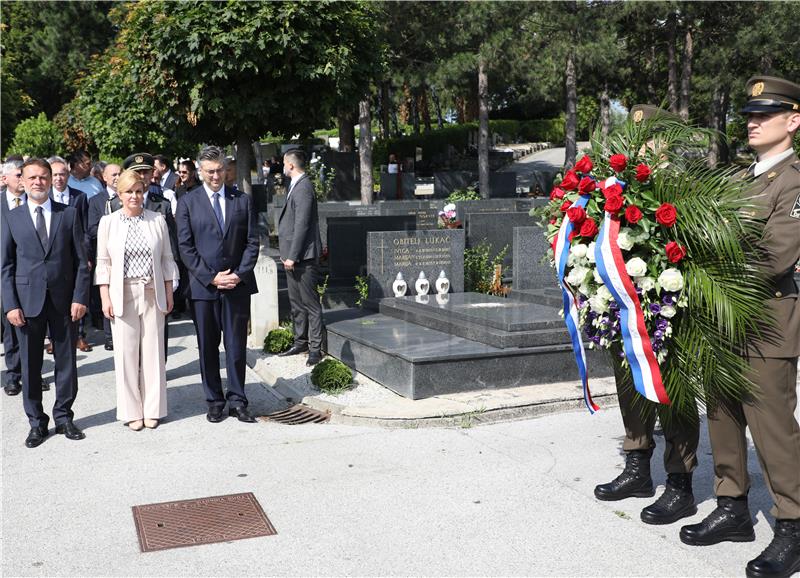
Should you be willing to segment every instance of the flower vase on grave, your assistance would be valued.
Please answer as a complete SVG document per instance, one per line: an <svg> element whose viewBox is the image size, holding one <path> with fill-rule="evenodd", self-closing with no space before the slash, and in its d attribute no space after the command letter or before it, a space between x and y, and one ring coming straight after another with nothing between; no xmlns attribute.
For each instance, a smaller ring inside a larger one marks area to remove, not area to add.
<svg viewBox="0 0 800 578"><path fill-rule="evenodd" d="M445 273L442 269L435 283L436 290L438 294L445 294L449 293L450 285L449 278L448 280Z"/></svg>
<svg viewBox="0 0 800 578"><path fill-rule="evenodd" d="M408 287L403 277L402 273L398 272L396 279L393 283L392 288L395 297L397 298L405 296L407 292Z"/></svg>
<svg viewBox="0 0 800 578"><path fill-rule="evenodd" d="M418 295L427 295L430 288L430 284L426 277L424 272L421 271L417 280L415 284L415 290Z"/></svg>

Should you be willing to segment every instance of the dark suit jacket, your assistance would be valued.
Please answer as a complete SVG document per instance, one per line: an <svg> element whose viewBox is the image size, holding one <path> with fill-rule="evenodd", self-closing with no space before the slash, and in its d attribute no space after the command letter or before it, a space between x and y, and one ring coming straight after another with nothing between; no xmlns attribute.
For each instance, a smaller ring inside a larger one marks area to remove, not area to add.
<svg viewBox="0 0 800 578"><path fill-rule="evenodd" d="M68 187L69 197L69 201L68 206L74 207L80 214L84 231L86 231L88 226L88 199L85 192L72 187ZM55 201L51 187L50 197L51 201Z"/></svg>
<svg viewBox="0 0 800 578"><path fill-rule="evenodd" d="M48 290L55 306L60 313L69 314L71 303L89 304L90 277L84 243L85 239L81 217L76 209L56 202L51 202L52 210L48 252L44 252L27 206L20 206L9 213L2 231L2 285L4 313L21 307L26 317L36 317L42 312Z"/></svg>
<svg viewBox="0 0 800 578"><path fill-rule="evenodd" d="M281 260L291 259L296 262L319 258L322 248L316 199L313 184L308 176L304 174L298 178L287 199L280 213L278 223L278 231L280 255Z"/></svg>
<svg viewBox="0 0 800 578"><path fill-rule="evenodd" d="M211 283L217 273L229 269L240 277L241 282L227 294L251 295L257 292L254 270L259 253L259 240L255 214L250 196L224 187L225 203L225 229L221 231L204 187L201 186L183 195L178 201L176 218L180 256L189 273L189 295L194 300L217 300L221 292Z"/></svg>
<svg viewBox="0 0 800 578"><path fill-rule="evenodd" d="M176 184L178 180L178 176L175 171L170 169L170 172L162 188L162 189L175 190Z"/></svg>

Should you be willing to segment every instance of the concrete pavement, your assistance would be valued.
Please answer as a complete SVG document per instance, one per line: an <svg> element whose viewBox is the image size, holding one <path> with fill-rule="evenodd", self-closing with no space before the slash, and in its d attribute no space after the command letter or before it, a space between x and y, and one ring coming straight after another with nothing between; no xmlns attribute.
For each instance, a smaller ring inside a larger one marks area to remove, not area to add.
<svg viewBox="0 0 800 578"><path fill-rule="evenodd" d="M112 357L101 348L80 356L80 389L75 407L77 424L86 430L87 439L76 442L55 435L33 451L22 446L28 428L19 398L2 397L2 575L7 576L285 576L332 575L735 576L771 540L766 514L770 504L754 455L749 456L754 485L750 506L756 517L757 543L691 548L678 542L678 524L658 528L640 523L637 513L651 500L633 499L616 503L598 502L592 495L594 484L612 479L622 467L620 418L612 406L592 417L582 410L505 423L429 429L414 427L391 429L337 424L286 426L270 423L244 424L228 419L218 425L206 422L192 326L186 321L173 325L168 364L170 416L156 431L131 432L116 420ZM240 492L253 491L278 532L276 536L141 554L130 508L135 505ZM713 508L711 462L704 426L695 485L701 511L688 521L698 521ZM248 373L248 392L255 412L266 413L285 403L279 390L260 384L254 373ZM663 484L664 474L659 460L654 460L654 479ZM53 392L44 394L46 405L52 403Z"/></svg>

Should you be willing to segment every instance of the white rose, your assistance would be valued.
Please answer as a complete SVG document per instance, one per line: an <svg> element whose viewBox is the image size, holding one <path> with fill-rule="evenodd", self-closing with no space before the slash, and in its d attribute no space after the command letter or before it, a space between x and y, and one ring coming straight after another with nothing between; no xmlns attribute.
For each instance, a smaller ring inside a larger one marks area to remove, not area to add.
<svg viewBox="0 0 800 578"><path fill-rule="evenodd" d="M587 254L587 246L581 243L582 244L577 244L572 246L570 250L570 254L575 256L577 258L584 258Z"/></svg>
<svg viewBox="0 0 800 578"><path fill-rule="evenodd" d="M584 284L580 285L578 289L579 292L588 298L591 294L591 289L589 285L584 282Z"/></svg>
<svg viewBox="0 0 800 578"><path fill-rule="evenodd" d="M646 276L648 277L640 277L636 279L636 284L643 292L647 292L655 288L655 281L652 277Z"/></svg>
<svg viewBox="0 0 800 578"><path fill-rule="evenodd" d="M647 265L645 261L638 257L635 257L626 262L626 270L628 274L632 277L640 277L644 276L647 271Z"/></svg>
<svg viewBox="0 0 800 578"><path fill-rule="evenodd" d="M604 282L604 281L600 275L598 269L594 268L596 269L593 269L593 275L595 282L603 286Z"/></svg>
<svg viewBox="0 0 800 578"><path fill-rule="evenodd" d="M597 294L588 299L592 310L599 314L605 313L609 310L607 301L603 299Z"/></svg>
<svg viewBox="0 0 800 578"><path fill-rule="evenodd" d="M609 289L605 285L601 285L597 290L596 295L607 302L611 300L613 296Z"/></svg>
<svg viewBox="0 0 800 578"><path fill-rule="evenodd" d="M625 250L629 250L633 247L634 243L634 236L630 230L631 229L623 229L619 232L617 242L620 249Z"/></svg>
<svg viewBox="0 0 800 578"><path fill-rule="evenodd" d="M677 311L673 306L669 305L663 305L660 310L660 315L665 318L670 319L676 315Z"/></svg>
<svg viewBox="0 0 800 578"><path fill-rule="evenodd" d="M572 269L566 278L567 283L573 287L579 286L583 284L589 271L586 267L578 266Z"/></svg>
<svg viewBox="0 0 800 578"><path fill-rule="evenodd" d="M443 208L443 212L457 211L456 210L456 205L453 203L452 203L445 205Z"/></svg>
<svg viewBox="0 0 800 578"><path fill-rule="evenodd" d="M682 274L676 268L670 268L663 271L658 278L658 282L663 290L673 292L681 290L684 285Z"/></svg>
<svg viewBox="0 0 800 578"><path fill-rule="evenodd" d="M587 252L586 256L590 263L594 263L596 262L595 255L595 250L596 244L593 240L588 246L587 248Z"/></svg>

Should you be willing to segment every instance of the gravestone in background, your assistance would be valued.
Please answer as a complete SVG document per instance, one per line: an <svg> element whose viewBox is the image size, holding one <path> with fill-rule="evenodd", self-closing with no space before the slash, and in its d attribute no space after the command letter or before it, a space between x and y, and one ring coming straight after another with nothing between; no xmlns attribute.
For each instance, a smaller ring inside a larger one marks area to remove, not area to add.
<svg viewBox="0 0 800 578"><path fill-rule="evenodd" d="M335 168L336 173L331 193L329 198L333 201L338 201L355 200L360 199L360 172L358 154L353 152L341 152L328 150L322 156L322 161L325 165L327 169Z"/></svg>
<svg viewBox="0 0 800 578"><path fill-rule="evenodd" d="M507 244L508 251L504 260L504 268L511 266L513 262L513 236L515 227L529 227L534 223L533 218L526 212L506 212L504 213L471 213L466 225L468 247L475 247L484 240L491 245L491 256L497 255Z"/></svg>
<svg viewBox="0 0 800 578"><path fill-rule="evenodd" d="M394 200L398 198L398 183L402 188L402 192L401 199L413 199L415 190L415 173L392 173L382 172L380 176L380 194L383 199Z"/></svg>
<svg viewBox="0 0 800 578"><path fill-rule="evenodd" d="M367 216L335 217L327 219L327 238L329 273L329 283L332 285L354 287L356 276L365 274L367 262L367 233L375 231L413 231L416 227L416 215L395 215L393 216Z"/></svg>
<svg viewBox="0 0 800 578"><path fill-rule="evenodd" d="M370 289L369 294L370 299L379 299L393 296L392 287L398 272L402 273L408 285L407 295L416 295L414 284L422 270L430 282L430 294L436 294L435 282L442 270L450 282L450 293L462 293L464 289L464 256L465 238L463 230L438 230L372 232L368 233L367 250L367 272L369 276Z"/></svg>
<svg viewBox="0 0 800 578"><path fill-rule="evenodd" d="M517 196L516 190L517 184L517 176L515 172L508 171L510 172L496 172L490 173L490 184L491 198L512 198Z"/></svg>
<svg viewBox="0 0 800 578"><path fill-rule="evenodd" d="M262 240L259 256L254 271L257 285L259 290L257 298L251 300L251 312L250 333L248 337L248 347L256 349L263 349L264 340L269 331L279 326L278 285L278 278L276 261L268 253L269 245Z"/></svg>
<svg viewBox="0 0 800 578"><path fill-rule="evenodd" d="M453 191L465 189L472 183L477 180L477 176L467 171L443 171L434 173L434 198L447 198Z"/></svg>
<svg viewBox="0 0 800 578"><path fill-rule="evenodd" d="M544 236L542 226L525 226L513 228L513 280L512 289L515 291L537 289L549 289L558 287L554 270L547 262L542 261L550 246Z"/></svg>

